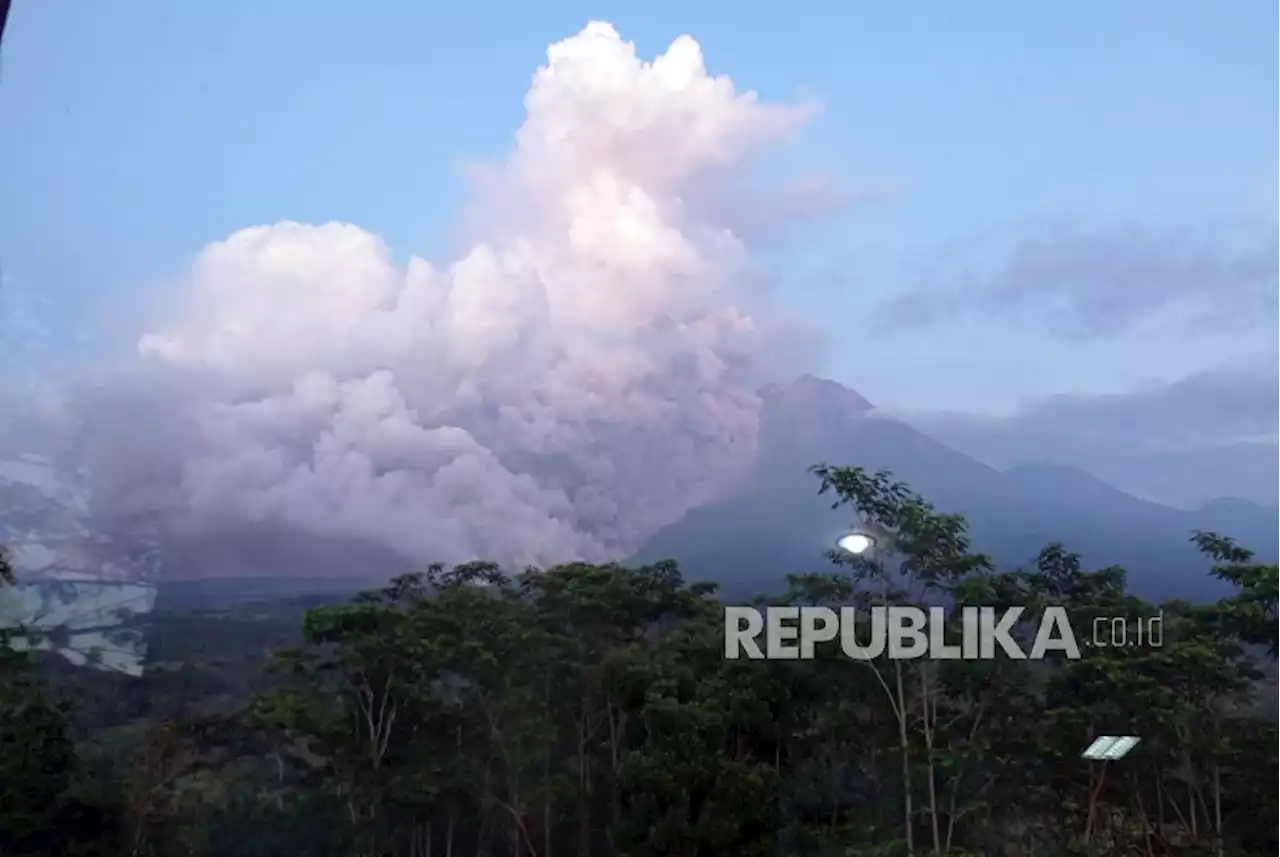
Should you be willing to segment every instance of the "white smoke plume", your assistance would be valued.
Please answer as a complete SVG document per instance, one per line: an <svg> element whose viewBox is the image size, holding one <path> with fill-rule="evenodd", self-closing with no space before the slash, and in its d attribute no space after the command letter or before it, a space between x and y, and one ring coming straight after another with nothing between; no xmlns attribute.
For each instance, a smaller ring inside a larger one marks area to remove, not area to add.
<svg viewBox="0 0 1280 857"><path fill-rule="evenodd" d="M770 306L746 247L713 200L738 177L748 175L756 155L792 136L812 113L806 106L765 103L706 71L698 43L683 36L652 62L642 61L608 24L595 23L551 48L526 97L527 115L511 155L480 181L470 224L480 240L447 268L416 258L398 267L381 239L355 225L283 223L243 229L197 254L173 312L140 338L137 361L78 383L64 414L78 444L72 457L89 471L99 514L162 513L168 525L204 537L218 528L360 539L422 562L484 558L515 565L624 558L657 529L713 496L751 464L755 450L759 384L789 341L787 321Z"/></svg>

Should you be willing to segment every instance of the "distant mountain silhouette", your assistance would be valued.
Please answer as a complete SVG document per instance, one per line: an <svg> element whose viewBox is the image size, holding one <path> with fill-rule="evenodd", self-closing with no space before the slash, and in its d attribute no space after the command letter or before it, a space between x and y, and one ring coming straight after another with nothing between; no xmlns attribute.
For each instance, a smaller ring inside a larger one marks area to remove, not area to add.
<svg viewBox="0 0 1280 857"><path fill-rule="evenodd" d="M1205 562L1188 541L1194 529L1210 529L1230 535L1268 559L1275 556L1279 510L1238 500L1221 500L1195 511L1173 509L1126 494L1077 468L1057 465L1025 465L1001 472L940 444L902 422L877 414L873 405L857 393L829 380L805 377L791 384L764 389L758 466L750 478L727 498L696 510L655 535L634 558L641 562L667 557L677 558L690 576L718 580L731 592L744 593L775 586L785 573L829 569L822 555L850 520L851 510L831 510L828 499L817 495L818 482L806 469L817 462L889 470L942 511L963 513L969 519L976 546L1006 565L1026 565L1049 541L1060 541L1094 567L1116 564L1126 567L1135 590L1150 597L1207 597L1218 591Z"/></svg>
<svg viewBox="0 0 1280 857"><path fill-rule="evenodd" d="M1132 437L1118 437L1111 444L1104 433L1102 443L1069 436L1066 425L1058 426L1056 438L1030 436L1030 427L1017 428L1016 421L974 415L913 412L900 415L904 421L938 441L980 461L1002 469L1029 462L1047 461L1078 466L1120 490L1166 505L1189 509L1197 508L1215 497L1236 497L1269 507L1278 501L1277 483L1271 480L1279 462L1275 439L1245 439L1216 443L1184 441L1187 445L1170 449L1154 437L1150 445ZM1096 436L1098 426L1091 426L1088 431Z"/></svg>
<svg viewBox="0 0 1280 857"><path fill-rule="evenodd" d="M746 479L719 501L690 511L679 521L656 533L630 562L677 558L688 577L717 580L729 595L746 595L777 587L786 573L831 569L823 555L850 522L851 510L833 510L808 468L818 462L889 470L942 511L963 513L969 521L976 546L1007 566L1026 565L1051 540L1083 554L1087 566L1123 565L1136 591L1149 597L1208 597L1220 591L1208 575L1208 564L1188 542L1193 529L1205 529L1232 536L1267 560L1275 560L1280 510L1233 498L1218 499L1195 511L1170 508L1128 494L1071 465L1028 464L1001 471L969 457L880 412L858 393L829 380L807 377L763 390L758 463ZM164 545L165 572L157 607L231 604L312 595L329 599L407 570L413 561L361 540L304 533L282 540L277 526L268 533L249 525ZM6 511L5 543L13 545L23 530L46 530L22 521L40 519L51 527L70 513L50 498L39 499L27 480L0 470L0 496ZM85 542L89 534L72 532L65 537Z"/></svg>

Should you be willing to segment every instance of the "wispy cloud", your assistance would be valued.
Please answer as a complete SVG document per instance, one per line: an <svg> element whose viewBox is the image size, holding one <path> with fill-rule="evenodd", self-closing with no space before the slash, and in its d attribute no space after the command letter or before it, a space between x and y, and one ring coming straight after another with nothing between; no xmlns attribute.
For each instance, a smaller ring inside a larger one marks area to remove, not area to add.
<svg viewBox="0 0 1280 857"><path fill-rule="evenodd" d="M1273 326L1277 311L1277 270L1280 258L1275 225L1258 221L1234 222L1220 226L1159 229L1135 225L1082 227L1059 221L1000 235L994 234L964 243L930 261L907 290L879 307L880 322L892 329L917 328L940 323L977 319L1035 326L1049 335L1071 339L1116 337L1155 328L1173 328L1188 331Z"/></svg>

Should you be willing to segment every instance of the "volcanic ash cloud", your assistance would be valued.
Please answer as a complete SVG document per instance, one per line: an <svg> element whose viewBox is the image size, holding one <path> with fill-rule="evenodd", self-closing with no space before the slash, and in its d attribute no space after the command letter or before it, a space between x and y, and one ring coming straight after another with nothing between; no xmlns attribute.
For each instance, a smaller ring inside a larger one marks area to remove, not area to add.
<svg viewBox="0 0 1280 857"><path fill-rule="evenodd" d="M124 507L155 505L186 527L233 521L369 539L421 560L454 561L478 557L516 564L620 558L651 533L709 498L753 459L757 424L756 385L783 323L761 295L742 241L714 216L716 192L747 172L757 154L791 136L809 115L802 106L764 103L706 72L698 43L684 36L648 63L607 24L595 23L551 48L526 97L527 116L508 159L479 176L469 224L478 239L465 255L444 269L417 258L398 268L381 239L354 225L282 223L245 229L205 248L194 261L175 312L140 339L138 361L108 385L99 380L81 425L89 442L81 451L99 466L98 485Z"/></svg>

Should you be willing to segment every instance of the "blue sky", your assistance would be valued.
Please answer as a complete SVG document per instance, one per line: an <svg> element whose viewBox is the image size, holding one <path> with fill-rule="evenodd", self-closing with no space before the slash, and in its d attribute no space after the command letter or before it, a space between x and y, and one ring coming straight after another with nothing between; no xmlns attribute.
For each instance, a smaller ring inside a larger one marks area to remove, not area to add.
<svg viewBox="0 0 1280 857"><path fill-rule="evenodd" d="M875 402L899 407L992 410L1053 393L1121 391L1237 360L1275 359L1276 326L1192 337L1162 329L1116 336L1048 335L1028 324L995 318L907 331L871 330L857 322L868 308L913 286L913 271L946 258L940 251L994 236L998 248L1029 219L1067 215L1085 227L1199 230L1245 217L1259 220L1274 239L1277 202L1277 6L1262 0L1050 4L1005 2L789 3L338 3L322 0L49 3L15 0L0 66L0 257L10 283L48 298L58 319L82 319L107 307L132 307L136 291L172 277L200 247L241 227L285 219L351 221L383 236L399 256L450 257L456 213L466 197L461 165L503 155L523 114L521 99L550 42L571 36L592 18L611 22L649 58L685 32L701 42L710 69L770 98L815 97L825 109L790 158L801 167L833 171L851 188L890 185L896 190L834 220L771 260L791 284L786 298L797 311L823 320L833 341L824 373L856 387Z"/></svg>

